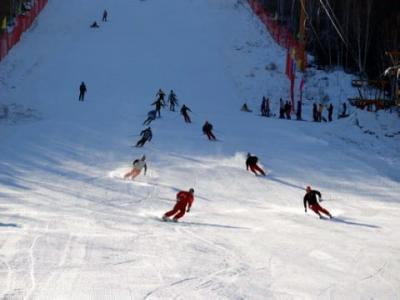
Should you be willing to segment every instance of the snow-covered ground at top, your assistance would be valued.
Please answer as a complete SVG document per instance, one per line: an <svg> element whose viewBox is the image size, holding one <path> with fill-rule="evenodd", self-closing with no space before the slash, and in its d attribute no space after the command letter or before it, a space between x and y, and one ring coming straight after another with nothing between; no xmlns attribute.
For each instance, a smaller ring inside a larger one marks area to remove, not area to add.
<svg viewBox="0 0 400 300"><path fill-rule="evenodd" d="M151 0L50 1L33 26L0 65L0 102L10 107L8 117L0 119L0 299L400 299L400 125L397 111L366 112L349 107L350 117L337 120L338 106L357 92L350 86L351 76L338 70L328 72L312 69L307 70L304 96L304 119L310 120L313 101L328 99L336 106L332 123L301 122L261 117L258 113L262 95L270 97L272 112L277 114L279 97L289 99L289 82L284 72L285 50L276 45L245 2L233 0L175 1ZM185 124L179 113L162 110L162 117L152 123L154 138L142 148L133 148L158 88L176 91L179 102L192 108L193 124ZM160 216L174 205L176 192L195 188L195 203L179 224L160 222ZM321 220L311 212L305 213L302 200L307 184L322 192L324 206L335 216L334 220ZM133 160L146 153L149 170L134 181L122 180ZM269 174L264 178L246 172L244 161L247 151L256 154ZM218 141L210 143L200 130L206 119L214 125ZM84 103L77 100L80 82L85 80L88 90ZM109 21L103 24L100 20L104 8L109 11ZM246 101L254 113L241 112L240 107ZM88 28L95 19L101 24L99 29Z"/></svg>

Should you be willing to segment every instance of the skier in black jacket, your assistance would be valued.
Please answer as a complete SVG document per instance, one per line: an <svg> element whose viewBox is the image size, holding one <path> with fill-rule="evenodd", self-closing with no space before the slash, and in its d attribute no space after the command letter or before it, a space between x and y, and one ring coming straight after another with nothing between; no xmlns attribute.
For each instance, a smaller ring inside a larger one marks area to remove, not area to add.
<svg viewBox="0 0 400 300"><path fill-rule="evenodd" d="M148 125L153 121L156 119L156 110L153 110L149 111L147 115L147 119L143 122L143 125Z"/></svg>
<svg viewBox="0 0 400 300"><path fill-rule="evenodd" d="M163 89L159 89L159 90L156 95L157 97L158 95L158 99L156 100L161 100L165 106L164 99L165 95L164 91L161 90Z"/></svg>
<svg viewBox="0 0 400 300"><path fill-rule="evenodd" d="M257 165L258 159L258 157L257 156L253 156L249 153L247 154L246 165L246 170L250 169L256 176L258 176L257 171L261 174L261 175L266 176L265 172Z"/></svg>
<svg viewBox="0 0 400 300"><path fill-rule="evenodd" d="M180 112L183 116L186 123L191 123L191 120L188 114L188 110L189 111L191 112L190 108L189 108L185 105L184 104L181 108Z"/></svg>
<svg viewBox="0 0 400 300"><path fill-rule="evenodd" d="M170 105L170 111L175 111L175 105L178 105L178 103L176 95L173 90L171 90L169 95L168 97L168 101Z"/></svg>
<svg viewBox="0 0 400 300"><path fill-rule="evenodd" d="M159 117L161 117L160 110L161 112L161 108L165 106L164 100L160 98L161 99L159 99L152 103L152 105L155 105L155 109L158 114Z"/></svg>
<svg viewBox="0 0 400 300"><path fill-rule="evenodd" d="M212 124L207 121L206 121L202 128L203 133L206 134L209 140L216 140L216 138L212 132L213 126Z"/></svg>
<svg viewBox="0 0 400 300"><path fill-rule="evenodd" d="M332 218L332 215L327 210L320 206L320 205L317 200L317 196L318 196L320 200L319 200L321 203L321 197L322 197L320 192L316 190L312 190L310 186L307 186L306 191L306 193L303 199L304 206L305 210L306 213L307 211L307 202L309 207L309 208L313 210L321 219L322 217L323 216L319 213L321 212Z"/></svg>
<svg viewBox="0 0 400 300"><path fill-rule="evenodd" d="M135 146L136 147L142 147L147 141L151 141L152 137L152 132L150 127L149 127L142 131L141 130L140 136L142 136L142 137L137 143Z"/></svg>

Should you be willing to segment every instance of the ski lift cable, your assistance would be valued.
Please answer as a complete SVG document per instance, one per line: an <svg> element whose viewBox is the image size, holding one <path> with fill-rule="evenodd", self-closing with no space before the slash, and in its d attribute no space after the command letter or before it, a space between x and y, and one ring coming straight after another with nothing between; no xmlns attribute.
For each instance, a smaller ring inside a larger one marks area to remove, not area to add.
<svg viewBox="0 0 400 300"><path fill-rule="evenodd" d="M320 1L320 2L328 17L337 33L345 45L349 48L348 45L347 41L345 40L343 36L333 19L327 8L325 3L321 0Z"/></svg>
<svg viewBox="0 0 400 300"><path fill-rule="evenodd" d="M354 60L354 61L358 62L357 56L355 55L350 47L348 42L345 39L339 29L337 25L334 21L332 17L327 8L326 4L321 0L319 0L323 8L332 24L335 30L344 44L346 48ZM328 3L329 7L330 6L328 0L325 1ZM333 16L334 14L332 10ZM337 19L336 17L335 15L335 19Z"/></svg>
<svg viewBox="0 0 400 300"><path fill-rule="evenodd" d="M328 52L326 51L326 47L325 47L320 39L318 34L316 30L311 21L312 20L307 12L307 11L303 5L302 8L306 16L306 18L310 21L308 22L310 26L310 27L314 34L321 48L324 53L324 55L328 56Z"/></svg>

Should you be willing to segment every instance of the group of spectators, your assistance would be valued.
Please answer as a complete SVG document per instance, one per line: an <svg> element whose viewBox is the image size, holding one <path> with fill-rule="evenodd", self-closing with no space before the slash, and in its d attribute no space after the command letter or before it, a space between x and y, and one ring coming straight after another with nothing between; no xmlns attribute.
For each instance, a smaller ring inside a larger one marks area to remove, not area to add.
<svg viewBox="0 0 400 300"><path fill-rule="evenodd" d="M333 115L334 107L332 103L326 106L321 103L313 103L313 112L312 114L314 122L329 122L333 121ZM279 106L279 119L291 119L292 114L294 110L290 101L284 101L280 97ZM260 109L261 116L270 117L276 114L271 114L270 105L270 98L263 96ZM297 120L303 120L302 115L302 101L297 101L297 107L295 112ZM347 110L347 104L343 102L342 107L342 111L338 114L338 118L348 117ZM253 112L245 102L241 107L241 111L248 112ZM325 106L328 113L327 118L325 118L323 114Z"/></svg>

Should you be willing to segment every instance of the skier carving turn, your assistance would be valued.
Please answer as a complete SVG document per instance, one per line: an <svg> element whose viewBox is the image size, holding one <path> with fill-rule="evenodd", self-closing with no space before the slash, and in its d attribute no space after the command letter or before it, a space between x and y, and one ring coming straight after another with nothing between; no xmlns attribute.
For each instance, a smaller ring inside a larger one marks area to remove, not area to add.
<svg viewBox="0 0 400 300"><path fill-rule="evenodd" d="M165 213L162 218L165 221L170 221L169 217L170 217L174 216L172 220L172 221L177 222L180 218L184 216L186 212L190 212L191 207L194 200L194 189L190 187L189 191L181 191L177 193L176 197L176 201L177 201L173 209Z"/></svg>

